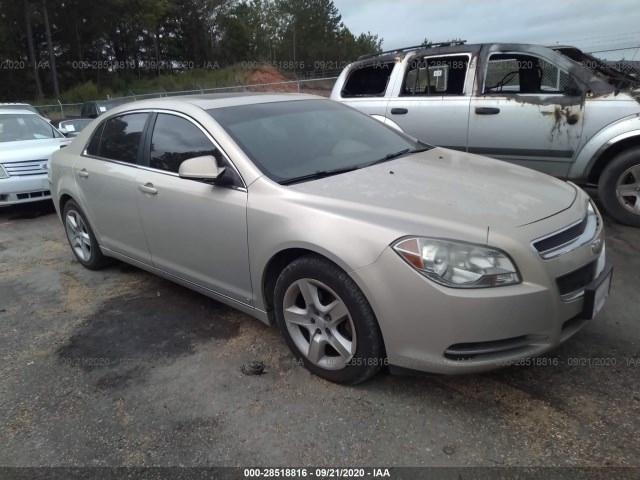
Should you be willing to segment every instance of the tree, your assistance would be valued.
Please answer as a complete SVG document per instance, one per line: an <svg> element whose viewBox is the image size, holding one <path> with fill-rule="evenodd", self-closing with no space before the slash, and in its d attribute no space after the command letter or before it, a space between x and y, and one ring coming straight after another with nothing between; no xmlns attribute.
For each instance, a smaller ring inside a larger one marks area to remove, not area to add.
<svg viewBox="0 0 640 480"><path fill-rule="evenodd" d="M29 0L24 0L25 30L29 62L32 68L36 90L37 98L43 98L43 93L42 86L40 81L36 59L33 39L33 35L31 23L31 6Z"/></svg>
<svg viewBox="0 0 640 480"><path fill-rule="evenodd" d="M42 4L43 16L44 22L48 48L51 73L52 83L55 97L59 97L59 89L55 55L52 39L46 0L42 0Z"/></svg>
<svg viewBox="0 0 640 480"><path fill-rule="evenodd" d="M269 61L280 67L298 72L326 68L325 64L335 65L381 49L382 39L370 33L355 35L346 27L332 0L65 0L56 2L44 0L0 0L0 59L12 59L19 68L4 73L0 87L0 100L11 101L41 98L46 94L77 99L97 91L128 91L133 81L142 82L165 73L177 73L182 69L212 64L226 66L249 60L253 62ZM42 65L49 65L50 75L42 76Z"/></svg>

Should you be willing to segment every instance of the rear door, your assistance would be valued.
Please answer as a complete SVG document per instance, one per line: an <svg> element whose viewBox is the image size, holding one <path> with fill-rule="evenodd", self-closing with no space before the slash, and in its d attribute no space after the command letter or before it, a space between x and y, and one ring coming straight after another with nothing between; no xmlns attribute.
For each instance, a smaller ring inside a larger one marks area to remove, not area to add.
<svg viewBox="0 0 640 480"><path fill-rule="evenodd" d="M545 58L541 52L535 53L526 50L520 51L514 46L493 46L491 51L483 52L481 64L483 68L479 73L478 92L472 99L469 122L468 151L515 163L559 177L565 177L580 144L584 117L583 99L579 90L579 82L568 72L557 66L551 57Z"/></svg>
<svg viewBox="0 0 640 480"><path fill-rule="evenodd" d="M142 223L151 253L154 266L163 271L245 304L253 303L249 269L246 214L247 191L239 174L205 129L188 117L175 113L157 113L146 143L146 168L140 169L136 179L137 201ZM194 180L179 178L178 173L180 164L187 159L210 154L217 159L218 165L226 167L224 175L225 185L218 186Z"/></svg>
<svg viewBox="0 0 640 480"><path fill-rule="evenodd" d="M144 112L135 112L109 118L96 129L83 155L75 163L73 169L82 207L89 217L93 229L98 232L104 246L111 250L146 264L151 264L150 255L142 229L138 213L135 179L142 154L142 136L151 114Z"/></svg>
<svg viewBox="0 0 640 480"><path fill-rule="evenodd" d="M403 131L423 141L434 145L465 151L467 142L467 131L473 74L473 70L470 66L472 57L471 53L455 53L442 55L421 55L405 59L405 76L395 85L394 92L387 105L386 116L401 127Z"/></svg>

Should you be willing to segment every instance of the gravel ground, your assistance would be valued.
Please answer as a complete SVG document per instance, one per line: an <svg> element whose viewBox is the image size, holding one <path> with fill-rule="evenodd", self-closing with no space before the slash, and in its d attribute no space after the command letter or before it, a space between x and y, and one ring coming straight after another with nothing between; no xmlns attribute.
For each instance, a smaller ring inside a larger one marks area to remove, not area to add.
<svg viewBox="0 0 640 480"><path fill-rule="evenodd" d="M0 466L367 466L640 466L640 231L607 221L607 252L616 267L611 296L604 310L592 323L547 358L557 366L514 367L487 374L457 377L397 377L384 372L362 386L348 387L334 385L313 376L294 362L278 331L214 301L123 263L95 273L82 268L74 259L50 202L0 209ZM256 358L268 365L263 376L244 376L240 366Z"/></svg>

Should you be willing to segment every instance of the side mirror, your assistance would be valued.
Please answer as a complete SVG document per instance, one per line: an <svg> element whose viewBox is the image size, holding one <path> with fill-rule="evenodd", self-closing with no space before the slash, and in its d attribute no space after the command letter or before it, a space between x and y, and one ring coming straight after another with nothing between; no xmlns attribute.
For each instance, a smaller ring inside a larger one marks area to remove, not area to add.
<svg viewBox="0 0 640 480"><path fill-rule="evenodd" d="M182 178L196 180L210 181L214 183L221 178L225 170L225 167L219 167L215 158L211 155L189 158L181 163L179 169L179 176Z"/></svg>

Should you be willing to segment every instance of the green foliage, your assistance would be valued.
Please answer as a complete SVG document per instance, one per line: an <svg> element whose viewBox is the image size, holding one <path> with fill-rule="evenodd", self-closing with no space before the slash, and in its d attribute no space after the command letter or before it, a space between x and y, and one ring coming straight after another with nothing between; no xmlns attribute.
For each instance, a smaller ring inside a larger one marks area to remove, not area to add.
<svg viewBox="0 0 640 480"><path fill-rule="evenodd" d="M234 83L243 77L248 67L267 62L289 73L321 69L381 50L382 39L370 33L354 36L344 24L332 0L66 0L62 2L47 2L52 34L54 54L63 101L77 101L130 91L187 89ZM0 88L0 101L14 101L35 98L35 74L42 83L45 96L52 96L52 79L41 4L38 0L0 0L0 59L18 60L21 67L4 73ZM28 60L25 20L30 18L37 67L35 72Z"/></svg>
<svg viewBox="0 0 640 480"><path fill-rule="evenodd" d="M97 86L93 81L89 80L79 84L67 90L60 95L60 101L64 103L79 103L89 99L95 99L103 97L110 93L109 91L100 91Z"/></svg>

